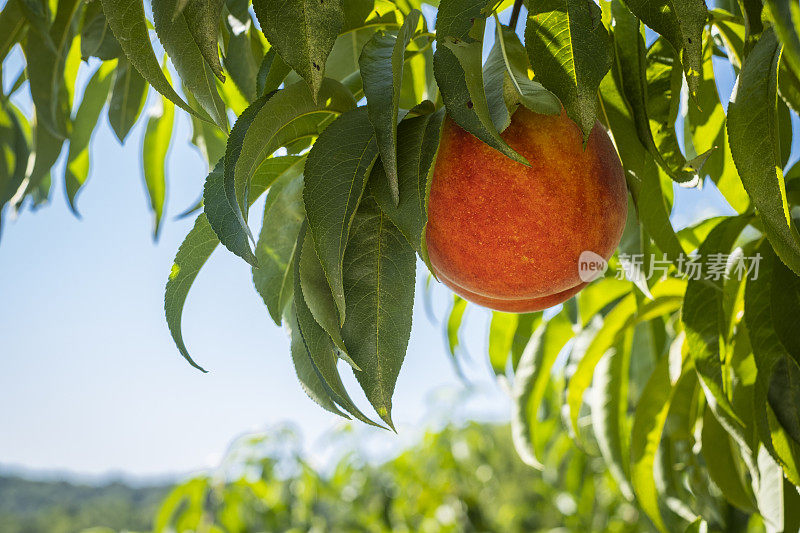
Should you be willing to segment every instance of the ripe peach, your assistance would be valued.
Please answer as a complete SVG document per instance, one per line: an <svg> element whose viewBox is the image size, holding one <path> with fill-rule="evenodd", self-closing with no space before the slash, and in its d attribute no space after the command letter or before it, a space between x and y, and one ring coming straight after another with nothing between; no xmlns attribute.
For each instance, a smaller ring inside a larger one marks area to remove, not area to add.
<svg viewBox="0 0 800 533"><path fill-rule="evenodd" d="M580 129L563 111L560 115L541 115L520 107L514 114L510 125L502 134L502 139L531 162L529 168L506 157L462 129L449 118L445 120L430 188L426 241L432 267L438 278L455 292L470 301L493 309L514 312L529 312L546 308L565 301L581 290L586 283L580 278L578 263L582 252L591 251L607 259L612 255L621 237L627 214L627 190L621 163L609 136L599 122L595 124L584 151Z"/></svg>

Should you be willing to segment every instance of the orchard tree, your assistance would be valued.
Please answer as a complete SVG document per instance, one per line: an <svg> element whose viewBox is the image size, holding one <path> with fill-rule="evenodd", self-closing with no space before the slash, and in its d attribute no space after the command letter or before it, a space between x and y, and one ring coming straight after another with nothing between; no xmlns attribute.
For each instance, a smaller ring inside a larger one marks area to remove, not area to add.
<svg viewBox="0 0 800 533"><path fill-rule="evenodd" d="M795 0L722 0L712 7L699 0L531 0L527 3L443 0L423 18L418 0L287 0L171 0L152 0L148 10L140 0L8 0L0 15L0 56L21 45L26 65L2 99L0 202L6 213L45 201L54 182L51 169L67 145L63 184L72 210L89 172L88 142L104 108L121 143L139 117L149 86L162 95L162 114L148 119L141 155L157 235L165 196L165 160L177 107L192 118L192 139L210 163L196 222L178 251L165 290L166 321L180 353L197 369L181 335L181 312L194 278L219 243L251 265L254 284L273 321L289 330L292 357L302 389L325 410L391 429L392 396L409 340L417 260L458 294L446 324L453 346L468 300L495 309L489 329L489 359L514 398L513 437L518 454L532 467L546 468L555 424L581 451L601 457L622 495L641 509L658 531L711 526L735 530L742 515L759 513L770 530L797 530L800 523L800 240L796 224L800 199L800 166L788 168L793 114L800 110L800 9ZM734 212L677 231L671 222L674 184L695 189L713 182ZM352 401L339 376L349 365L378 417L366 415ZM728 107L721 103L714 70L732 67L737 81ZM27 117L10 99L28 80L34 113ZM251 233L248 208L266 193L260 235ZM80 103L75 102L77 72L93 69ZM156 37L168 56L159 62L152 37ZM486 38L495 42L484 63L482 49ZM556 402L544 399L548 387L557 387ZM493 37L484 28L490 17L496 22Z"/></svg>

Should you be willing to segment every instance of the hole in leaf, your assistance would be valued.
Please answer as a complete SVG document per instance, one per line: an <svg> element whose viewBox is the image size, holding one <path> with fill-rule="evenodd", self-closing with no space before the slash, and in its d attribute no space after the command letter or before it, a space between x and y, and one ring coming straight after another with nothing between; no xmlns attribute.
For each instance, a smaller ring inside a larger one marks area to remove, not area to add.
<svg viewBox="0 0 800 533"><path fill-rule="evenodd" d="M312 62L312 65L315 70L320 71L320 67L316 62Z"/></svg>
<svg viewBox="0 0 800 533"><path fill-rule="evenodd" d="M473 102L470 100L468 100L466 104L466 105L468 109L472 109L473 107Z"/></svg>

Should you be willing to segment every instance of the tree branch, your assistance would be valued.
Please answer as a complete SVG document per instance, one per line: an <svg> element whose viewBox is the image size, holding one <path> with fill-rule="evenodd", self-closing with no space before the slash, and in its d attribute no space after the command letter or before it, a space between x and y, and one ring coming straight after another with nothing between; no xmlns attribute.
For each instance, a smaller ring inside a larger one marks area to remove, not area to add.
<svg viewBox="0 0 800 533"><path fill-rule="evenodd" d="M516 28L521 9L524 0L515 0L512 11L509 21L508 26L512 31L516 31Z"/></svg>

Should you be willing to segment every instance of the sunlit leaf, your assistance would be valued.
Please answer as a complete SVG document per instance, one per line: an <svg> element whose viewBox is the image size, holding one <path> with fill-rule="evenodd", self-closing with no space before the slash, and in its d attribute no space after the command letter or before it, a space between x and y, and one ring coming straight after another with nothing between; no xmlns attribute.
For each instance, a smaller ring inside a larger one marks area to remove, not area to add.
<svg viewBox="0 0 800 533"><path fill-rule="evenodd" d="M512 149L502 140L492 119L485 93L482 72L482 46L486 15L483 11L487 0L444 0L440 5L436 22L437 46L434 58L434 73L444 103L450 116L459 126L507 156L517 161L527 163L525 159Z"/></svg>
<svg viewBox="0 0 800 533"><path fill-rule="evenodd" d="M791 220L787 203L782 171L777 165L780 160L776 110L777 88L777 63L780 56L780 48L774 33L770 30L766 30L746 59L735 86L728 114L728 132L731 151L742 181L758 212L769 239L777 254L796 274L800 275L800 234Z"/></svg>
<svg viewBox="0 0 800 533"><path fill-rule="evenodd" d="M160 114L154 114L148 120L143 141L142 156L144 179L150 202L150 206L154 216L153 237L158 238L161 220L164 208L166 193L166 159L173 133L174 111L174 105L167 97L162 97ZM169 82L169 76L165 68L165 74Z"/></svg>
<svg viewBox="0 0 800 533"><path fill-rule="evenodd" d="M114 63L107 62L99 66L90 79L84 91L83 98L73 120L73 130L70 138L69 149L64 178L68 203L73 213L77 215L76 198L88 177L90 160L89 143L101 112L107 102L114 75Z"/></svg>
<svg viewBox="0 0 800 533"><path fill-rule="evenodd" d="M594 126L597 114L596 95L599 86L612 64L612 44L608 33L601 20L601 10L592 0L547 0L530 5L525 33L525 46L537 80L561 100L569 117L579 125L586 140Z"/></svg>
<svg viewBox="0 0 800 533"><path fill-rule="evenodd" d="M224 82L225 79L219 57L217 39L220 17L224 0L189 0L182 11L172 18L184 17L189 30L202 56L215 75Z"/></svg>
<svg viewBox="0 0 800 533"><path fill-rule="evenodd" d="M101 0L109 24L116 38L129 61L152 87L183 109L202 118L207 116L195 111L178 95L164 76L151 44L142 0Z"/></svg>
<svg viewBox="0 0 800 533"><path fill-rule="evenodd" d="M707 10L704 0L658 0L654 2L649 2L645 0L626 0L625 4L637 17L671 43L675 50L679 52L690 94L694 96L698 90L702 74L702 35L707 16Z"/></svg>

